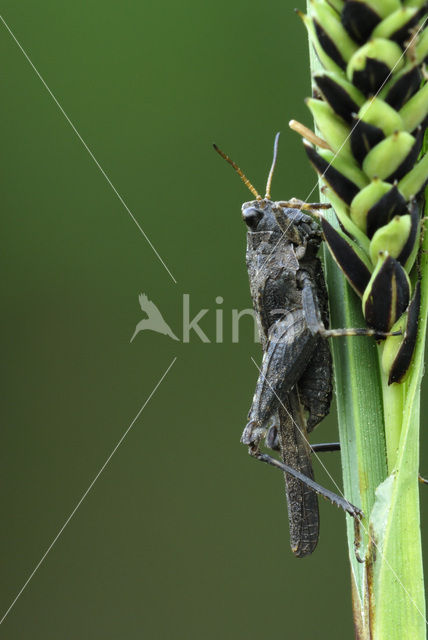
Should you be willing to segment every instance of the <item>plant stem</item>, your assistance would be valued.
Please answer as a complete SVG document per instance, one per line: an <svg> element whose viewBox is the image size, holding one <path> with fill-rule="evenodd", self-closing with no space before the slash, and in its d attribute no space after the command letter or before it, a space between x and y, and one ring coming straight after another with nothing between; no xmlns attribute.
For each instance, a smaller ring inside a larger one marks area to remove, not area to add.
<svg viewBox="0 0 428 640"><path fill-rule="evenodd" d="M381 371L382 388L384 411L386 445L387 451L388 471L390 474L393 470L396 463L402 427L404 394L404 386L398 384L388 385L387 377L380 367ZM379 347L379 361L381 358L381 347Z"/></svg>
<svg viewBox="0 0 428 640"><path fill-rule="evenodd" d="M421 277L422 298L417 346L407 378L402 384L389 385L380 363L382 348L377 349L373 339L358 337L332 340L332 345L345 498L363 509L361 556L365 563L358 563L354 548L354 527L351 518L347 515L347 530L355 626L357 640L425 640L426 632L418 489L420 385L423 373L425 336L428 307L428 259L426 253L421 252L418 278ZM332 327L364 327L360 300L350 287L328 251L324 247L324 260ZM311 75L321 68L311 46ZM332 212L328 217L331 224L339 226ZM428 252L428 233L422 248Z"/></svg>
<svg viewBox="0 0 428 640"><path fill-rule="evenodd" d="M344 488L345 497L362 508L364 513L361 555L365 556L365 564L360 564L354 556L354 528L351 519L347 517L348 548L351 566L354 616L359 640L400 640L407 638L422 640L426 637L422 555L420 533L418 473L419 463L419 407L428 302L428 261L426 253L421 253L422 295L418 344L407 380L402 384L389 384L379 365L376 348L371 339L356 337L332 341ZM325 268L333 328L363 326L361 303L349 286L325 248ZM426 234L423 250L428 252L428 234Z"/></svg>
<svg viewBox="0 0 428 640"><path fill-rule="evenodd" d="M344 491L345 497L362 508L366 517L362 520L362 547L360 553L363 557L368 544L369 517L375 500L375 488L387 477L387 466L381 388L376 347L372 339L360 337L333 340L331 344L333 355L339 424ZM327 249L325 249L325 268L330 304L332 327L355 327L364 326L360 302L333 261ZM366 574L364 565L358 562L354 550L354 525L351 518L347 516L347 526L348 544L354 600L353 604L355 620L359 620L361 638L370 638L370 623L367 596Z"/></svg>

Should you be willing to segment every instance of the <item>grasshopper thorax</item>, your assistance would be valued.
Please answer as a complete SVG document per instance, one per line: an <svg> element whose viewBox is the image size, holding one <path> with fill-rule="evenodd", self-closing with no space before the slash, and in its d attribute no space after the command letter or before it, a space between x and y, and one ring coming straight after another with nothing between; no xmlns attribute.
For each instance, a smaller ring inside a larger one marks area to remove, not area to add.
<svg viewBox="0 0 428 640"><path fill-rule="evenodd" d="M320 244L321 238L320 228L317 222L299 209L287 207L280 202L275 202L268 199L261 199L243 203L242 208L242 216L247 228L248 241L253 245L258 238L254 237L260 234L266 240L269 236L269 243L278 246L290 242L297 246L304 245L310 245L316 250Z"/></svg>

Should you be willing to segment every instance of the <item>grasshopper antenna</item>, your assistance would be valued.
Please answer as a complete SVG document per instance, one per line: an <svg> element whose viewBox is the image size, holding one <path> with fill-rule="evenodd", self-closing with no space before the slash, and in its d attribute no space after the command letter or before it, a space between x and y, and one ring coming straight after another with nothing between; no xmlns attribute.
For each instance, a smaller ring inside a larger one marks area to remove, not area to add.
<svg viewBox="0 0 428 640"><path fill-rule="evenodd" d="M274 171L276 166L278 150L278 146L280 134L280 132L278 132L275 137L274 145L273 158L272 164L270 170L267 181L266 188L266 192L265 199L270 200L271 198L271 187Z"/></svg>
<svg viewBox="0 0 428 640"><path fill-rule="evenodd" d="M248 179L236 163L220 149L218 147L215 143L213 146L217 153L230 164L239 175L241 179L251 192L256 198L258 200L262 200L261 196L256 190Z"/></svg>

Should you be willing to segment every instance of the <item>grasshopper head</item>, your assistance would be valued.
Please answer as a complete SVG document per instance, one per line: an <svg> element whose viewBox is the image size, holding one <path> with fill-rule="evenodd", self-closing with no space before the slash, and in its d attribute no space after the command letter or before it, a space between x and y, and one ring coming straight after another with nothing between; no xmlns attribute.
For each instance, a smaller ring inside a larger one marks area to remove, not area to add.
<svg viewBox="0 0 428 640"><path fill-rule="evenodd" d="M269 242L277 245L290 242L296 245L314 245L318 246L321 240L321 233L318 223L299 209L286 207L279 203L264 199L243 203L242 208L242 217L247 226L248 238L253 246L257 240L257 234L265 239L269 236Z"/></svg>
<svg viewBox="0 0 428 640"><path fill-rule="evenodd" d="M316 248L318 247L321 237L318 224L313 221L311 217L301 211L302 202L294 199L287 201L273 202L270 198L272 180L276 163L278 148L279 132L275 138L273 159L266 186L266 194L263 199L236 163L215 145L215 149L235 170L252 193L257 199L242 204L242 216L247 226L248 232L248 245L254 249L272 243L276 246L287 242L296 245L303 245L303 256L308 244Z"/></svg>
<svg viewBox="0 0 428 640"><path fill-rule="evenodd" d="M272 206L273 204L270 200L262 199L247 202L242 205L242 217L247 226L248 232L251 233L266 231L275 232L279 228L274 215Z"/></svg>

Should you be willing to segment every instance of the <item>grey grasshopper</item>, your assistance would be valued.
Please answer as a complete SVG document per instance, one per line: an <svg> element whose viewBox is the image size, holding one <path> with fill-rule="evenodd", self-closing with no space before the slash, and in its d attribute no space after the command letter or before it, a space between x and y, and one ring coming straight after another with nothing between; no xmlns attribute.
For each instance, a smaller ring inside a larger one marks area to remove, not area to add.
<svg viewBox="0 0 428 640"><path fill-rule="evenodd" d="M318 493L346 511L358 522L363 513L343 498L314 482L311 460L311 451L337 449L340 445L309 445L308 435L329 412L332 392L332 362L327 338L333 336L356 335L380 335L372 329L344 329L328 330L328 299L321 264L317 254L322 238L322 232L316 217L316 210L329 206L321 204L307 204L297 200L273 202L270 197L270 188L276 160L278 140L277 133L274 149L274 158L268 180L265 198L260 196L236 164L214 145L215 149L232 165L257 199L242 204L242 216L247 228L247 245L246 260L252 298L263 350L263 358L247 423L241 438L252 456L284 471L288 507L291 549L298 558L312 553L317 544L319 533ZM268 448L280 451L282 462L259 450L262 439Z"/></svg>

